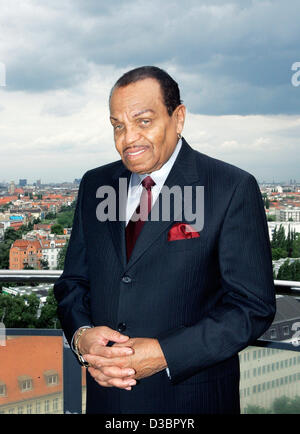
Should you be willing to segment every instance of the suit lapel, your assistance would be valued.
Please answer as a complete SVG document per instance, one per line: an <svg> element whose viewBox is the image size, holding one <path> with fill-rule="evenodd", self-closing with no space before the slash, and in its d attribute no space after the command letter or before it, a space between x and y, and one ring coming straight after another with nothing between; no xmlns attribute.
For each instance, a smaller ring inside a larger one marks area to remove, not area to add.
<svg viewBox="0 0 300 434"><path fill-rule="evenodd" d="M129 269L151 245L156 239L172 225L177 216L172 213L172 207L169 221L162 221L161 218L161 194L160 194L151 211L149 221L146 221L136 243L126 268ZM195 162L194 150L182 139L183 141L181 149L175 162L166 180L165 185L169 188L178 185L183 193L184 186L194 185L196 182L199 186L205 180L198 173ZM151 221L151 216L157 212L157 208L159 208L159 221Z"/></svg>
<svg viewBox="0 0 300 434"><path fill-rule="evenodd" d="M112 185L111 185L116 193L116 211L117 221L112 221L108 220L108 225L110 230L113 243L118 257L123 268L125 268L127 261L126 255L125 234L125 225L124 216L126 216L126 202L131 172L125 168L122 163L122 166L120 170L113 174L112 181ZM120 192L120 179L126 180L127 185L127 189L126 194Z"/></svg>

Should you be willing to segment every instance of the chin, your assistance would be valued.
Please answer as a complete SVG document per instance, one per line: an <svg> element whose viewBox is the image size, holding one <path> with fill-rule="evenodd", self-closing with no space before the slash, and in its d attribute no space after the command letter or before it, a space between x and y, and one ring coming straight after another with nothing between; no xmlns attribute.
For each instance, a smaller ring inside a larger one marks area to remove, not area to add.
<svg viewBox="0 0 300 434"><path fill-rule="evenodd" d="M123 161L124 164L127 168L129 170L132 172L134 172L140 174L150 173L152 171L150 167L145 166L143 163L139 163L133 164L129 162L129 164L126 160L126 162Z"/></svg>

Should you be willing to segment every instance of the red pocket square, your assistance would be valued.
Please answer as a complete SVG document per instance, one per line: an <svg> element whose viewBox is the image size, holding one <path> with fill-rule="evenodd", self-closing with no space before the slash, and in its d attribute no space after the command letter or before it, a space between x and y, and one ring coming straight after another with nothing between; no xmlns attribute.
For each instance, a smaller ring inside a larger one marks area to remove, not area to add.
<svg viewBox="0 0 300 434"><path fill-rule="evenodd" d="M194 229L191 225L184 223L175 223L169 231L168 234L168 241L173 241L177 240L195 238L200 236L198 232L194 230Z"/></svg>

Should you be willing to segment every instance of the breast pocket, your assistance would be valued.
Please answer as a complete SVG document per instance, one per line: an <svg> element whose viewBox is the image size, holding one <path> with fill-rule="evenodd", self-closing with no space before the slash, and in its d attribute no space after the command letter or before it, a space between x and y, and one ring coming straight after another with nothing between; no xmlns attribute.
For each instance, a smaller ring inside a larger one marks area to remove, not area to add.
<svg viewBox="0 0 300 434"><path fill-rule="evenodd" d="M200 237L187 239L183 239L171 241L166 240L165 243L165 247L167 251L186 251L202 249L204 247L203 240L202 240L200 235Z"/></svg>

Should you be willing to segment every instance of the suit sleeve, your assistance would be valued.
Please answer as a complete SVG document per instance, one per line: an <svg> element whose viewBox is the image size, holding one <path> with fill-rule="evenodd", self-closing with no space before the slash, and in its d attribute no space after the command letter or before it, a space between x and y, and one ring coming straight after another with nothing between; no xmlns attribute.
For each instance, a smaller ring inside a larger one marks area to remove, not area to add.
<svg viewBox="0 0 300 434"><path fill-rule="evenodd" d="M194 325L171 330L157 337L166 358L173 383L177 383L207 368L225 360L233 356L246 347L262 335L271 324L275 314L275 295L270 244L266 219L260 191L254 176L247 174L235 189L227 209L220 232L218 247L219 265L221 276L221 288L223 296L220 302L204 317Z"/></svg>
<svg viewBox="0 0 300 434"><path fill-rule="evenodd" d="M72 230L70 239L66 255L63 273L54 285L54 294L58 303L58 308L57 312L67 340L71 344L72 338L75 331L80 327L84 325L92 325L90 314L90 297L89 282L88 267L86 255L86 245L83 231L82 218L82 203L84 192L84 176L79 189Z"/></svg>

